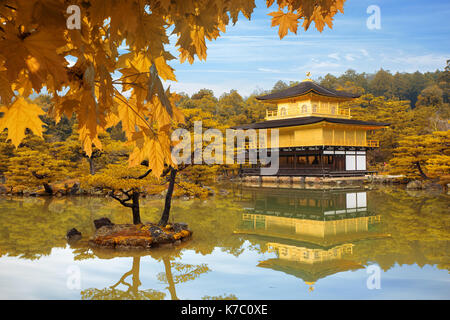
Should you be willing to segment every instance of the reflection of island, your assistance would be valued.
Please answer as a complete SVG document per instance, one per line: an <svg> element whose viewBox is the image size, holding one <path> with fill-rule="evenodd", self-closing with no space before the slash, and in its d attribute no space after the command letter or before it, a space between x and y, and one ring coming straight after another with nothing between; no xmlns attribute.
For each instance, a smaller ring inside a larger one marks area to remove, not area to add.
<svg viewBox="0 0 450 320"><path fill-rule="evenodd" d="M243 191L241 200L247 211L242 216L241 227L235 233L250 235L263 241L269 252L277 253L277 258L260 262L258 266L284 272L302 279L308 284L312 285L319 279L339 272L363 268L362 264L352 260L354 243L358 241L377 238L385 238L386 234L375 232L374 227L380 220L380 216L371 213L367 207L367 198L365 190L339 191L320 191L316 190L302 191L271 190L267 192L259 189Z"/></svg>

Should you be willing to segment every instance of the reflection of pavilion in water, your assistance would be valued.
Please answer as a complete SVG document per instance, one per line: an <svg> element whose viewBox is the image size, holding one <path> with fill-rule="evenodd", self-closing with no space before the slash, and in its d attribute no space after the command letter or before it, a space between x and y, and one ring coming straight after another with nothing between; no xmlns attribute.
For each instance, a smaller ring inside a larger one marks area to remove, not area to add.
<svg viewBox="0 0 450 320"><path fill-rule="evenodd" d="M251 235L265 242L269 252L277 253L277 258L262 261L258 266L284 272L303 279L307 284L313 284L319 279L339 272L364 268L361 264L352 260L354 242L386 236L373 231L374 225L380 221L380 216L372 213L368 210L366 192L361 190L345 191L297 190L286 190L274 189L269 191L248 188L243 190L241 200L245 207L245 212L242 217L241 226L236 233Z"/></svg>

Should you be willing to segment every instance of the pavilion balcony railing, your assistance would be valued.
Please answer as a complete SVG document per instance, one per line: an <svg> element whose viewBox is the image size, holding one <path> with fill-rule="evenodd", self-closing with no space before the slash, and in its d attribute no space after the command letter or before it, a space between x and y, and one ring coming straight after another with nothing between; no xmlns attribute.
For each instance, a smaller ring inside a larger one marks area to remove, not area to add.
<svg viewBox="0 0 450 320"><path fill-rule="evenodd" d="M282 112L278 112L278 110L266 110L266 115L265 120L273 120L289 118L305 116L315 116L326 117L347 118L351 118L350 109L344 109L333 107L315 107L309 108L305 111L299 110L295 112L290 112L287 110Z"/></svg>
<svg viewBox="0 0 450 320"><path fill-rule="evenodd" d="M328 167L322 167L324 168L316 167L290 168L285 168L281 167L275 176L311 176L322 177L345 176L349 177L377 173L373 171L363 170L353 170L335 171ZM244 176L257 176L261 175L261 168L251 168L245 167L239 169L239 175Z"/></svg>
<svg viewBox="0 0 450 320"><path fill-rule="evenodd" d="M379 148L380 145L378 140L366 140L365 144L363 141L362 141L358 143L354 142L336 141L331 141L328 143L325 144L331 146L335 145L344 146L367 147L374 148ZM247 141L246 141L243 148L239 147L240 148L236 147L234 148L235 152L242 151L242 150L247 151L251 149L255 149L258 150L258 145L256 144L251 144Z"/></svg>

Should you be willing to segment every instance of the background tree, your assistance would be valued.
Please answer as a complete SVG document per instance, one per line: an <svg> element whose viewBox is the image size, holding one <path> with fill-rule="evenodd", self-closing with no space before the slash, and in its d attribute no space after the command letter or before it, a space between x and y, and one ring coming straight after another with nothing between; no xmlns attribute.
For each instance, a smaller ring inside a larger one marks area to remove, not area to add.
<svg viewBox="0 0 450 320"><path fill-rule="evenodd" d="M433 132L433 134L417 136L409 136L400 141L398 146L394 151L394 156L390 162L392 173L399 173L404 174L408 178L436 179L443 178L447 180L450 173L449 167L450 159L450 131L444 131L442 132Z"/></svg>
<svg viewBox="0 0 450 320"><path fill-rule="evenodd" d="M41 110L24 99L34 92L40 93L44 86L51 99L52 105L47 114L58 122L64 113L70 118L74 113L77 117L80 139L87 156L92 156L92 145L102 149L98 134L121 121L128 140L132 142L135 148L130 156L130 165L137 165L146 159L155 176L159 176L164 169L164 165L173 165L170 155L170 133L172 122L182 122L182 117L174 104L175 96L163 87L161 80L176 80L174 70L166 63L175 58L166 48L170 33L177 38L176 46L179 52L179 61L193 63L195 55L201 60L206 59L206 39L215 40L230 22L236 23L241 12L249 20L255 5L254 1L193 0L188 2L163 0L131 1L115 0L113 6L106 0L79 0L72 3L82 8L81 30L71 30L66 28L66 0L41 0L32 5L27 0L13 0L0 4L0 94L3 116L0 122L0 130L8 129L8 137L17 147L24 136L25 127L42 137ZM296 33L299 22L303 19L303 27L306 31L313 21L317 30L322 31L325 24L332 28L332 18L338 11L343 12L344 0L309 0L299 1L278 1L278 11L271 13L273 26L278 26L280 39L290 31ZM118 47L125 43L127 53L119 52ZM122 75L117 79L111 78L116 71ZM127 99L122 93L130 91L131 96ZM67 58L74 60L75 64L69 65ZM274 1L267 1L267 6L271 7ZM62 91L67 92L62 96L57 93ZM122 17L128 17L125 24Z"/></svg>
<svg viewBox="0 0 450 320"><path fill-rule="evenodd" d="M5 173L6 181L6 185L10 188L21 186L22 190L27 188L35 188L39 186L43 186L47 194L52 195L54 191L51 183L60 182L72 178L77 175L77 166L69 161L61 158L59 151L58 144L43 144L39 138L33 135L29 135L9 159L8 169Z"/></svg>
<svg viewBox="0 0 450 320"><path fill-rule="evenodd" d="M8 170L9 166L10 159L14 154L14 147L12 144L5 142L6 137L6 133L0 133L0 183L5 183L5 172Z"/></svg>
<svg viewBox="0 0 450 320"><path fill-rule="evenodd" d="M81 7L81 30L67 28L67 4L65 0L41 0L35 3L25 0L13 0L0 2L0 99L1 105L0 132L8 128L8 137L16 147L23 139L27 128L42 138L42 120L38 117L45 113L38 106L26 100L32 93L39 93L45 88L51 98L52 105L46 114L58 122L64 114L69 118L76 115L80 140L88 157L92 156L93 146L103 148L98 134L121 122L126 138L134 147L129 158L130 165L136 166L147 160L153 176L159 177L166 167L172 168L170 174L175 180L176 170L171 155L170 135L174 124L183 122L183 116L174 104L178 97L164 88L161 80L176 80L173 68L168 65L169 61L176 58L167 50L170 35L175 36L180 62L188 61L192 64L196 55L200 60L206 59L206 39L215 40L230 22L236 23L240 14L249 19L255 6L254 1L233 0L229 1L217 0L179 1L161 0L134 1L116 0L112 4L107 0L76 0L70 4ZM344 0L288 0L278 2L278 11L270 13L273 26L278 26L278 34L281 39L290 31L296 33L300 19L306 31L313 21L319 32L327 25L331 28L333 16L339 11L343 13ZM112 74L119 72L120 76L114 80ZM266 6L271 7L274 1L268 0ZM127 50L118 51L124 43ZM67 59L76 61L70 66ZM129 98L124 96L125 91L130 94Z"/></svg>

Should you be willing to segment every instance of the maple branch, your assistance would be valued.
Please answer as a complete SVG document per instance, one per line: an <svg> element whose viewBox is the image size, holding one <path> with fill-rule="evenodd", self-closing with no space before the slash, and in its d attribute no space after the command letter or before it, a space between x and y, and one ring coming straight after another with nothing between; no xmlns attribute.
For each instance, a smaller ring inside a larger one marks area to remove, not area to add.
<svg viewBox="0 0 450 320"><path fill-rule="evenodd" d="M137 178L138 179L143 179L149 175L152 171L152 169L149 169L147 172Z"/></svg>
<svg viewBox="0 0 450 320"><path fill-rule="evenodd" d="M129 107L140 119L144 121L144 122L152 132L152 133L156 135L156 133L145 118L140 115L128 102L125 98L124 100L123 97L121 93L114 87L113 88L116 92L118 94L117 98L119 99Z"/></svg>
<svg viewBox="0 0 450 320"><path fill-rule="evenodd" d="M131 177L131 179L143 179L149 175L152 171L152 169L148 169L150 170L146 170L148 171L138 177Z"/></svg>
<svg viewBox="0 0 450 320"><path fill-rule="evenodd" d="M124 85L124 84L133 85L142 89L145 90L146 88L139 84L135 82L119 82L113 81L113 84Z"/></svg>
<svg viewBox="0 0 450 320"><path fill-rule="evenodd" d="M118 79L125 79L130 77L137 76L144 74L148 74L151 72L138 72L140 73L130 74L132 75L123 76L120 78Z"/></svg>
<svg viewBox="0 0 450 320"><path fill-rule="evenodd" d="M4 4L4 8L5 7L12 10L17 11L17 8L10 6L12 5Z"/></svg>

